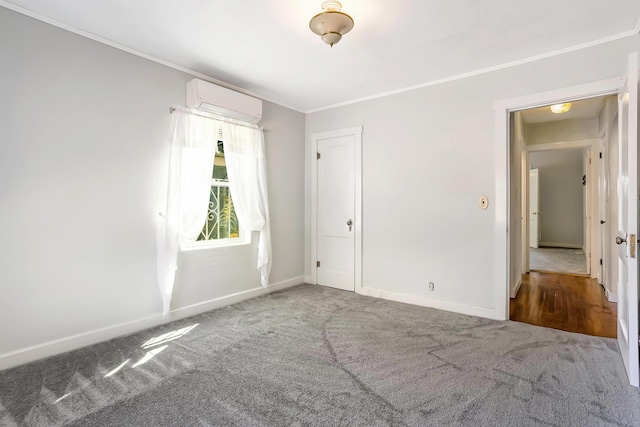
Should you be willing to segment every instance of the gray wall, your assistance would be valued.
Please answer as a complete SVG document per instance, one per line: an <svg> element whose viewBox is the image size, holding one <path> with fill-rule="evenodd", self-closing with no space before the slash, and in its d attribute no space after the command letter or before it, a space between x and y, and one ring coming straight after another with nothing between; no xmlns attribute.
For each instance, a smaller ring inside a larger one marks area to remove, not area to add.
<svg viewBox="0 0 640 427"><path fill-rule="evenodd" d="M309 114L306 119L306 142L310 145L310 134L363 124L363 284L368 287L418 297L427 297L479 307L494 308L494 285L506 272L495 271L495 196L496 178L494 101L498 100L570 86L623 75L627 67L627 54L637 49L639 37L635 36L574 52L473 77ZM312 266L310 256L311 240L308 226L306 240L306 274L310 275ZM480 210L478 200L481 195L489 196L489 210ZM403 214L397 228L389 227L389 218L398 218L398 211ZM310 221L311 192L307 191L306 208L308 225ZM435 282L435 292L428 293L428 281ZM309 149L306 158L309 172L312 155ZM307 172L306 180L308 191L312 180Z"/></svg>
<svg viewBox="0 0 640 427"><path fill-rule="evenodd" d="M29 347L158 315L162 309L156 279L156 229L168 163L169 105L184 104L186 83L192 76L34 20L0 7L0 98L0 202L0 233L3 246L0 253L0 356ZM274 259L271 283L300 278L303 274L304 193L304 115L265 101L263 125L269 130L266 143ZM249 246L190 252L180 258L173 309L260 287L256 267L256 238Z"/></svg>
<svg viewBox="0 0 640 427"><path fill-rule="evenodd" d="M539 169L539 195L540 199L539 210L543 215L539 217L541 232L541 245L548 244L552 246L567 247L583 247L584 243L584 186L582 185L584 149L569 149L535 152L530 152L530 163L532 167Z"/></svg>

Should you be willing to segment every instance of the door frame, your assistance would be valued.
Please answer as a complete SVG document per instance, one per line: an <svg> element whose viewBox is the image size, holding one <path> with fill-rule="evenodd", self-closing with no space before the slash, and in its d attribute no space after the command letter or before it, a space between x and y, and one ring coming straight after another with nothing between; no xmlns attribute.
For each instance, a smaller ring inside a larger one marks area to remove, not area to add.
<svg viewBox="0 0 640 427"><path fill-rule="evenodd" d="M511 238L508 227L510 219L510 161L510 134L509 115L513 112L555 104L602 96L612 95L620 93L625 78L621 76L609 79L522 96L505 99L494 102L494 114L496 137L496 142L494 146L495 178L494 261L495 284L494 289L494 302L496 318L504 320L509 320L510 287L509 283L510 261L510 242Z"/></svg>
<svg viewBox="0 0 640 427"><path fill-rule="evenodd" d="M586 213L589 214L589 219L584 219L583 231L585 236L584 247L586 257L586 265L587 273L591 278L595 278L596 270L594 267L596 258L599 260L601 254L595 252L602 240L601 232L598 236L599 227L595 227L594 221L597 221L596 214L599 208L599 201L604 195L599 194L599 185L594 186L594 179L598 179L598 174L594 173L594 169L601 166L593 161L585 171L586 177L586 194L583 202L586 202ZM563 150L578 149L586 150L590 159L598 158L601 142L599 138L591 138L581 140L540 144L526 146L525 154L526 158L526 164L530 164L530 153L533 152ZM521 256L528 261L523 264L523 269L522 273L525 274L530 271L529 259L530 255L530 247L522 245L525 251ZM523 235L528 241L530 233L530 226L528 218L526 222L522 227ZM528 208L529 176L522 177L527 180L525 188L526 192L522 192L524 198L526 196L527 209Z"/></svg>
<svg viewBox="0 0 640 427"><path fill-rule="evenodd" d="M318 238L317 234L318 218L317 212L318 206L318 179L317 175L318 171L317 163L318 143L319 140L344 136L354 136L354 196L355 200L354 219L354 246L355 244L354 269L355 274L354 281L355 293L362 293L362 136L363 126L356 126L354 127L346 128L311 134L311 149L309 153L309 159L311 163L311 246L309 264L311 268L311 284L317 284L317 266L316 268Z"/></svg>

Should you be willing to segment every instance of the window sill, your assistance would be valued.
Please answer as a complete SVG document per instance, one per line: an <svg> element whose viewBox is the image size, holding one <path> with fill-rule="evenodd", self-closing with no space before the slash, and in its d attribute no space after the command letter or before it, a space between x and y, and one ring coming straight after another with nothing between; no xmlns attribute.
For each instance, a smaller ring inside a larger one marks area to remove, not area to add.
<svg viewBox="0 0 640 427"><path fill-rule="evenodd" d="M239 238L239 239L220 241L211 240L207 241L185 242L180 242L180 251L185 252L213 249L219 249L247 245L251 243L250 239Z"/></svg>

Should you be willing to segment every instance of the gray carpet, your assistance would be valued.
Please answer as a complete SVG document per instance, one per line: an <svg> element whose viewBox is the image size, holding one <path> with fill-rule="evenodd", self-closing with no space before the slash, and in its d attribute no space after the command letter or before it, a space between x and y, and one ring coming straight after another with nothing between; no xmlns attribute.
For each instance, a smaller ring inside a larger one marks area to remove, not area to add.
<svg viewBox="0 0 640 427"><path fill-rule="evenodd" d="M303 285L157 328L9 370L0 372L0 426L46 426L66 424L77 426L205 426L359 425L364 426L404 425L421 426L640 426L640 392L629 386L614 340L570 333L513 322L500 322L381 300L317 286ZM164 334L156 343L147 341Z"/></svg>
<svg viewBox="0 0 640 427"><path fill-rule="evenodd" d="M539 248L530 248L530 270L557 272L562 273L583 274L587 274L586 255L582 249L562 248Z"/></svg>

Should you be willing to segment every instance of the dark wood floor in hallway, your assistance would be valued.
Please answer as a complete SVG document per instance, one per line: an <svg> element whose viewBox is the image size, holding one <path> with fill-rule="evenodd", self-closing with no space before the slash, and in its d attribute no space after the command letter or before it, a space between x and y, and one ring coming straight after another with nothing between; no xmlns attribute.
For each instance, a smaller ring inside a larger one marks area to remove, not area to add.
<svg viewBox="0 0 640 427"><path fill-rule="evenodd" d="M617 307L615 303L608 302L604 294L603 288L593 279L586 277L548 273L532 272L523 276L522 285L516 298L510 300L510 319L530 324L597 336L615 338L617 333Z"/></svg>

